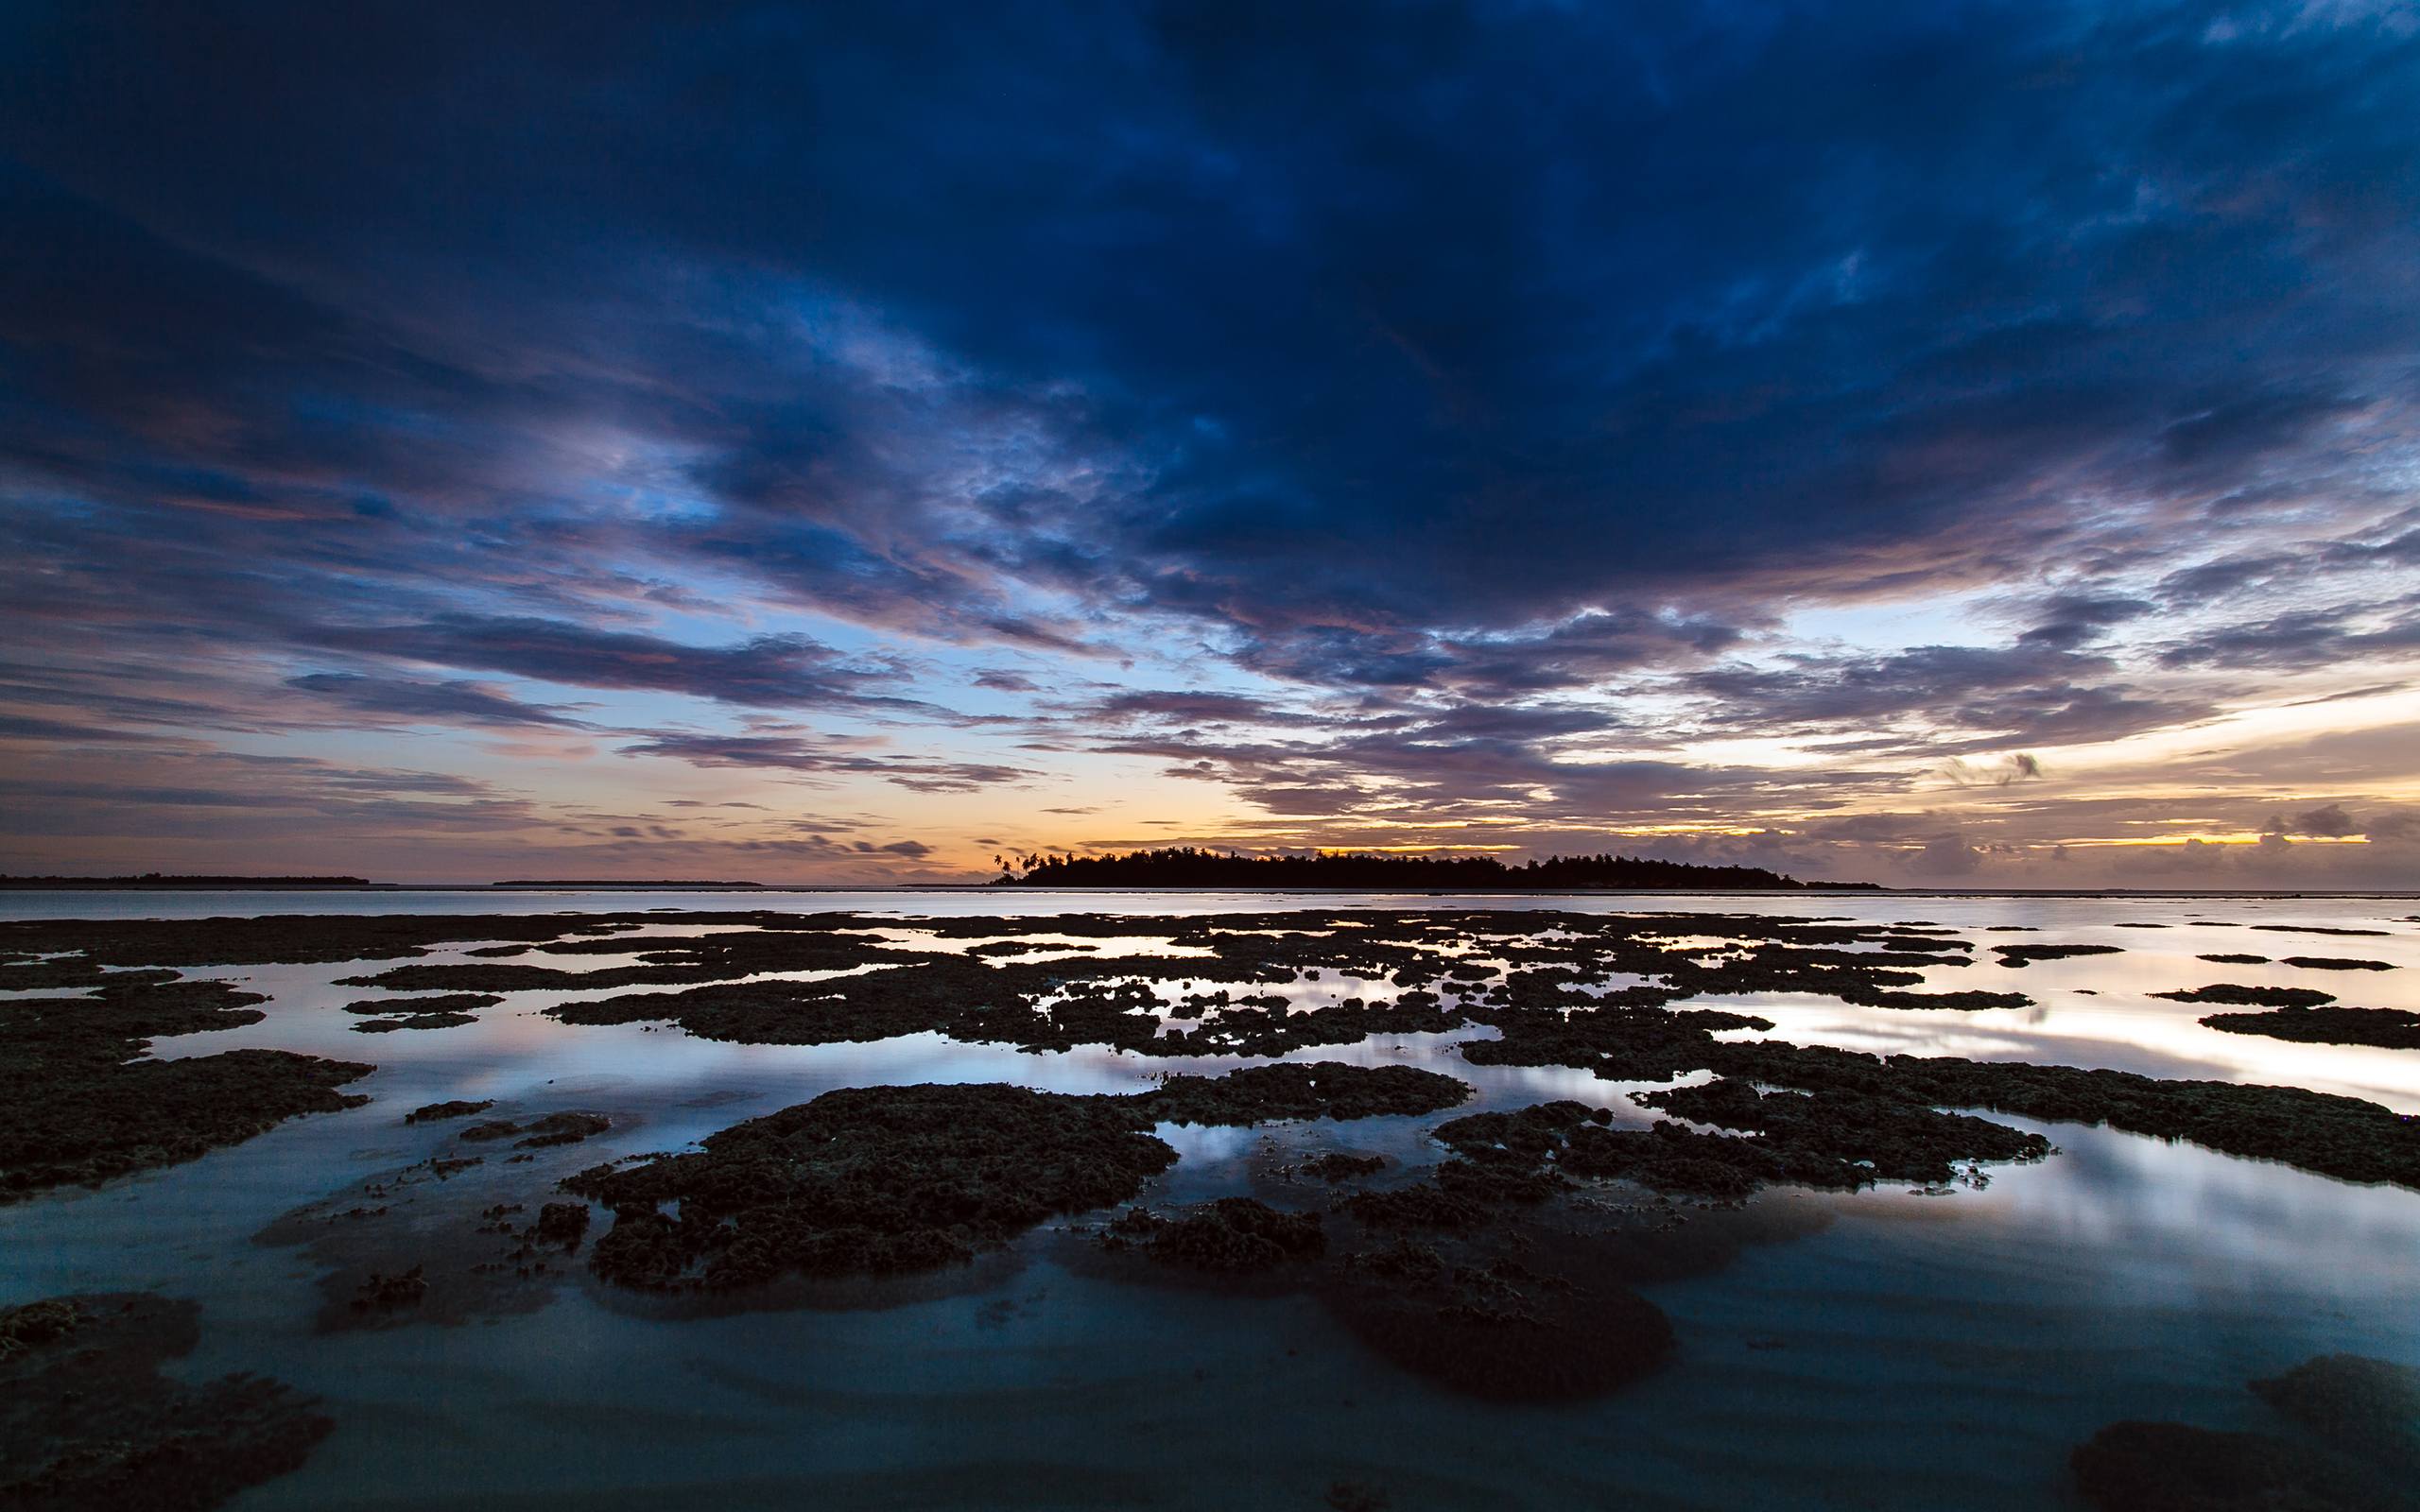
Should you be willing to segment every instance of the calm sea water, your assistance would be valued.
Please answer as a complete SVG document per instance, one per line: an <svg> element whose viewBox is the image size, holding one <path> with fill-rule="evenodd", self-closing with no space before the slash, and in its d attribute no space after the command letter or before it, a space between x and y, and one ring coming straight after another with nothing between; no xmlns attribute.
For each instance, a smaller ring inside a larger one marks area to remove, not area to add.
<svg viewBox="0 0 2420 1512"><path fill-rule="evenodd" d="M1613 1398L1556 1408L1492 1406L1447 1393L1375 1360L1306 1296L1237 1296L1102 1278L1046 1232L944 1294L870 1310L805 1309L673 1319L632 1309L586 1282L563 1285L543 1310L460 1325L315 1333L320 1263L253 1238L280 1213L433 1154L446 1131L401 1125L402 1111L443 1097L614 1109L589 1160L666 1148L840 1086L991 1079L1074 1092L1140 1091L1154 1072L1242 1063L1148 1061L1098 1050L1043 1057L920 1036L858 1046L729 1046L640 1026L566 1027L535 1011L568 994L520 992L460 1029L369 1037L351 1032L344 964L216 969L272 997L261 1024L159 1042L169 1057L259 1044L377 1061L367 1108L303 1120L181 1168L0 1210L0 1302L79 1290L157 1289L204 1304L204 1340L185 1374L257 1369L320 1394L340 1425L302 1471L245 1494L239 1507L1322 1506L1339 1481L1384 1495L1387 1507L2019 1507L2066 1506L2066 1452L2111 1419L2169 1417L2221 1429L2260 1425L2244 1381L2336 1349L2420 1364L2420 1196L2080 1125L2041 1125L2064 1153L1968 1192L1787 1197L1824 1220L1703 1275L1647 1288L1681 1334L1675 1366ZM2147 995L2215 981L2320 986L2359 1005L2420 1008L2420 905L2408 899L2029 899L1918 897L1315 898L1240 895L423 893L0 894L0 914L52 918L376 911L479 913L755 907L917 915L1201 912L1374 905L1764 912L2042 928L2012 939L2121 945L2125 954L1939 972L1945 987L2023 989L2036 1007L1972 1013L1863 1009L1811 996L1742 997L1789 1040L2310 1086L2420 1113L2420 1053L2291 1044L2201 1028L2202 1008ZM1413 1165L1436 1159L1425 1117L1241 1130L1163 1130L1184 1155L1152 1201L1264 1189L1268 1169L1303 1149L1379 1149ZM1399 1037L1298 1057L1433 1065L1476 1085L1483 1108L1569 1096L1619 1105L1619 1089L1571 1070L1471 1067L1434 1037ZM2218 951L2382 958L2392 971L2322 972L2197 961ZM2378 928L2385 938L2251 934L2252 923ZM621 957L520 957L578 968Z"/></svg>

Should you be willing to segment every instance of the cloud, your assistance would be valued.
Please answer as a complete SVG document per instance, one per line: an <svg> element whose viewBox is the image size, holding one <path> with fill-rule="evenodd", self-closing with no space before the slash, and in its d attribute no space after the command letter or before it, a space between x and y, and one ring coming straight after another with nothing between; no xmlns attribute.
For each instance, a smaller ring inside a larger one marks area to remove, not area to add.
<svg viewBox="0 0 2420 1512"><path fill-rule="evenodd" d="M1021 782L1032 774L1006 765L874 754L792 734L709 734L664 731L618 748L620 755L671 757L699 766L758 768L816 775L873 775L893 784L920 792L963 792Z"/></svg>
<svg viewBox="0 0 2420 1512"><path fill-rule="evenodd" d="M14 837L65 837L103 842L125 836L205 834L240 845L274 844L302 836L337 835L359 840L398 833L484 834L518 830L542 821L537 806L485 782L451 774L340 765L310 758L270 758L225 753L182 753L164 758L138 751L113 761L44 764L0 781L0 808L9 815L0 832Z"/></svg>
<svg viewBox="0 0 2420 1512"><path fill-rule="evenodd" d="M2022 638L2007 647L1927 645L1881 656L1792 655L1779 667L1723 665L1687 676L1685 685L1715 705L1711 719L1730 731L1772 734L1818 734L1904 722L1959 736L1953 751L2016 745L2055 746L2106 741L2137 731L2191 722L2214 712L2211 701L2145 695L2111 676L2115 665L2105 655ZM1920 750L1942 744L1939 736L1911 730L1902 748Z"/></svg>
<svg viewBox="0 0 2420 1512"><path fill-rule="evenodd" d="M2102 637L2113 627L2152 611L2155 606L2147 599L2120 595L2068 593L2053 595L2038 606L2036 622L2019 638L2019 644L2071 650Z"/></svg>
<svg viewBox="0 0 2420 1512"><path fill-rule="evenodd" d="M1927 842L1909 863L1909 870L1915 876L1928 878L1951 878L1972 875L1979 869L1984 852L1955 833L1935 835Z"/></svg>
<svg viewBox="0 0 2420 1512"><path fill-rule="evenodd" d="M391 717L402 721L486 726L529 726L586 730L595 727L554 707L527 704L493 686L465 679L432 682L350 673L315 673L287 679L286 687L333 702L357 714Z"/></svg>
<svg viewBox="0 0 2420 1512"><path fill-rule="evenodd" d="M1961 760L1954 759L1944 768L1944 775L1954 784L1961 786L1982 784L2003 787L2039 779L2044 775L2043 765L2037 757L2022 752L2010 755L1997 769L1979 769Z"/></svg>
<svg viewBox="0 0 2420 1512"><path fill-rule="evenodd" d="M997 35L959 37L874 17L808 17L737 54L721 27L633 28L584 15L578 48L542 7L465 50L433 19L370 17L343 37L301 10L252 36L240 90L199 90L181 63L214 45L204 22L43 35L46 113L11 120L50 179L27 181L41 262L16 337L87 371L43 371L44 396L133 429L168 455L196 450L168 396L218 378L209 455L238 498L288 490L295 457L357 465L432 423L446 440L412 471L519 481L493 417L519 413L542 434L600 408L681 456L676 476L723 507L666 520L659 543L849 614L1064 643L1065 632L1007 609L1013 578L1253 627L1286 665L1327 637L1548 622L1641 594L1707 599L1990 570L1993 556L2081 534L2030 491L2053 471L2198 503L2210 476L2280 465L2342 466L2391 391L2362 360L2410 335L2411 315L2377 280L2411 251L2409 127L2361 107L2411 66L2409 41L2357 14L2187 44L2155 7L2034 7L1919 30L1880 17L1704 30L1687 18L1527 13L1449 5L1390 20L1391 48L1356 46L1373 15L1234 9L1211 27L1184 7L1106 22L1046 7ZM713 116L675 107L659 83L687 68L714 68L756 144L744 166L718 151ZM519 120L607 91L626 103L614 129L531 139ZM479 108L484 56L515 59L513 109ZM1121 153L1082 178L1063 171L1070 143L1110 140ZM1411 664L1334 655L1336 677L1402 678ZM1100 62L1080 96L1052 88L1073 55ZM986 185L985 195L900 195L901 182ZM147 133L126 99L186 126ZM632 278L668 266L691 271L666 289ZM811 193L754 194L769 174ZM2230 103L2264 99L2257 132Z"/></svg>
<svg viewBox="0 0 2420 1512"><path fill-rule="evenodd" d="M667 691L743 706L776 707L843 703L877 696L869 690L897 683L895 672L852 664L842 655L802 635L770 635L726 646L697 646L654 636L533 618L456 614L414 624L324 631L319 638L326 644L438 665L483 668L573 686Z"/></svg>
<svg viewBox="0 0 2420 1512"><path fill-rule="evenodd" d="M1081 711L1085 717L1112 722L1142 719L1213 724L1285 722L1287 718L1259 698L1242 695L1204 691L1134 690L1103 696Z"/></svg>
<svg viewBox="0 0 2420 1512"><path fill-rule="evenodd" d="M2171 644L2160 653L2160 665L2177 668L2204 667L2290 669L2327 666L2374 659L2402 659L2420 649L2420 595L2410 595L2383 605L2372 602L2290 612L2263 620L2225 625ZM2382 610L2393 617L2380 620Z"/></svg>
<svg viewBox="0 0 2420 1512"><path fill-rule="evenodd" d="M2280 816L2273 818L2266 828L2268 833L2339 838L2364 833L2364 826L2339 803L2331 803L2292 816Z"/></svg>
<svg viewBox="0 0 2420 1512"><path fill-rule="evenodd" d="M2204 27L2151 0L1902 10L1178 2L1111 10L1042 1L940 26L911 6L653 17L545 2L465 20L442 9L69 7L0 21L0 581L29 674L0 679L0 716L20 745L343 747L331 730L404 728L556 782L585 733L690 769L965 794L1092 767L1219 783L1262 815L1522 825L1541 841L1656 822L1794 833L1842 803L1922 808L1945 762L2180 730L2256 701L2328 697L2340 670L2420 650L2412 352L2420 350L2420 38L2389 8L2253 3ZM2410 758L2376 751L2328 792L2391 795ZM979 728L934 690L972 687L1032 703ZM191 785L122 770L130 817ZM811 710L820 732L686 725ZM599 707L509 680L618 695Z"/></svg>

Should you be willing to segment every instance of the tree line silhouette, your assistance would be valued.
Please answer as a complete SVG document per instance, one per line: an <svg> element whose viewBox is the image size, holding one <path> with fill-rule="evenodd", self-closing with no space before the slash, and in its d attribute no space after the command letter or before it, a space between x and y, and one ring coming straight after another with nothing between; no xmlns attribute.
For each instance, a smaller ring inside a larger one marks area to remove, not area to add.
<svg viewBox="0 0 2420 1512"><path fill-rule="evenodd" d="M1712 866L1609 854L1552 857L1513 866L1491 856L1409 856L1354 853L1256 857L1185 847L1094 856L1035 854L994 857L1002 871L994 885L1066 888L1094 887L1487 891L1612 888L1668 890L1789 889L1844 885L1806 884L1769 869L1738 866Z"/></svg>

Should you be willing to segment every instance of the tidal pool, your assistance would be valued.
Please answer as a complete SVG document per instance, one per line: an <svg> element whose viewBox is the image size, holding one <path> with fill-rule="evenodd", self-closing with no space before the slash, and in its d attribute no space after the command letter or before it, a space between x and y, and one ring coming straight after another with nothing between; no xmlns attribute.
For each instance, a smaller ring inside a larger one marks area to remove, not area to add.
<svg viewBox="0 0 2420 1512"><path fill-rule="evenodd" d="M1171 1214L1233 1195L1325 1216L1336 1251L1378 1242L1339 1212L1358 1187L1305 1175L1305 1160L1337 1150L1383 1157L1374 1191L1426 1182L1451 1156L1432 1136L1448 1120L1567 1099L1603 1109L1609 1134L1649 1129L1659 1116L1629 1096L1675 1079L1606 1080L1583 1065L1479 1063L1464 1052L1510 1031L1493 1021L1206 1056L1143 1053L1140 1040L1221 1020L1220 989L1284 1033L1346 999L1383 1006L1426 990L1448 1015L1561 949L1589 959L1585 930L1406 947L1459 972L1409 987L1363 953L1305 968L1315 953L1419 914L1678 915L1671 949L1713 958L1733 940L1702 916L1833 920L1896 935L1842 949L1920 955L1953 938L1965 964L1913 965L1909 992L2021 993L2029 1004L1976 1009L1860 1005L1796 980L1671 1002L1771 1022L1716 1039L2313 1090L2420 1115L2420 1051L2290 1041L2204 1027L2214 1006L2153 996L2217 984L2324 990L2352 1006L2420 1010L2420 904L2409 899L2048 899L1857 896L1472 898L1207 895L611 894L0 895L23 920L385 914L459 915L460 934L406 956L178 966L264 998L256 1022L153 1039L160 1060L266 1048L376 1066L342 1090L366 1103L299 1117L196 1159L0 1206L0 1307L65 1294L149 1293L199 1305L199 1342L164 1369L187 1383L252 1371L315 1398L333 1426L299 1467L235 1494L233 1507L1270 1506L2080 1507L2072 1450L2121 1418L2275 1435L2278 1421L2244 1383L2339 1351L2420 1366L2420 1193L2083 1123L1986 1112L2057 1147L2043 1160L1959 1166L1959 1179L1823 1190L1774 1180L1739 1202L1584 1177L1519 1220L1521 1253L1550 1256L1592 1223L1635 1234L1621 1278L1671 1321L1669 1359L1619 1387L1552 1401L1506 1401L1400 1366L1325 1297L1311 1272L1200 1275L1106 1253L1099 1211L1059 1214L966 1263L914 1274L666 1297L614 1285L586 1266L617 1217L600 1204L583 1247L481 1290L437 1272L496 1263L507 1237L466 1238L483 1208L518 1203L523 1223L577 1170L666 1151L843 1089L945 1082L1115 1097L1273 1061L1426 1068L1469 1085L1461 1106L1424 1114L1149 1128L1176 1157L1135 1201ZM1126 1011L1158 1023L1133 1042L1038 1049L935 1030L799 1044L707 1038L675 1021L681 995L730 980L799 992L915 967L880 962L605 987L502 988L462 1025L365 1035L348 1006L422 994L340 981L417 966L638 972L680 951L525 939L531 915L631 915L633 938L709 941L753 926L687 919L730 910L846 914L882 948L1044 974L1067 962L1072 986L1032 995L1037 1023L1126 963L1160 961ZM1253 916L1242 932L1304 954L1251 981L1220 976L1217 939L1167 936L1203 914ZM568 1147L465 1144L470 1125L588 1109L611 1126ZM351 1310L361 1277L421 1264L435 1278L424 1303ZM662 994L666 1016L570 1022L547 1010ZM1570 992L1591 1000L1670 979L1629 958ZM2008 965L1996 945L2114 945L2117 953ZM406 1124L412 1109L456 1100L494 1105L470 1119ZM1526 1001L1496 1015L1634 1011ZM2286 966L2287 956L2377 960L2377 971ZM967 953L994 937L1031 946L976 963ZM478 933L479 917L521 920L510 943ZM20 987L0 1004L61 995ZM426 1161L481 1158L449 1176Z"/></svg>

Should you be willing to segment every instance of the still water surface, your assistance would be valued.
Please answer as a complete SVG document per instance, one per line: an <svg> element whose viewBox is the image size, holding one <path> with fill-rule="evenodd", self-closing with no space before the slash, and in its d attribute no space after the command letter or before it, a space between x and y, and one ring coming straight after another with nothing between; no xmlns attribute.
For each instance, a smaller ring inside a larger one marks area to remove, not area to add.
<svg viewBox="0 0 2420 1512"><path fill-rule="evenodd" d="M1722 1269L1645 1289L1679 1330L1676 1364L1612 1398L1554 1408L1495 1406L1446 1393L1374 1358L1306 1296L1234 1295L1102 1277L1063 1234L1036 1233L1005 1262L892 1305L666 1318L577 1281L538 1311L457 1325L317 1333L319 1263L254 1237L286 1211L435 1153L448 1131L401 1125L402 1110L448 1097L615 1110L584 1161L666 1148L841 1086L996 1080L1063 1091L1138 1091L1161 1070L1224 1071L1242 1060L1152 1061L1098 1049L1043 1057L923 1035L862 1045L729 1045L640 1025L573 1027L537 1015L572 993L519 992L462 1028L370 1037L351 1032L352 964L208 969L270 996L263 1023L158 1042L172 1057L254 1044L376 1061L366 1108L305 1119L185 1166L0 1210L0 1303L71 1291L156 1289L203 1303L203 1345L181 1374L258 1369L321 1395L339 1426L300 1472L245 1493L240 1508L1006 1506L1322 1507L1338 1482L1384 1496L1387 1507L2073 1507L2063 1467L2070 1447L2118 1418L2176 1418L2217 1429L2265 1426L2243 1382L2338 1349L2420 1365L2420 1196L2092 1127L2036 1125L2063 1152L2043 1164L1997 1169L1983 1190L1770 1197L1811 1213L1800 1236L1747 1248ZM2215 981L2321 987L2360 1006L2420 1008L2420 905L2410 900L2142 900L1818 896L1476 898L1210 895L435 893L0 895L13 917L199 917L248 913L857 909L912 932L915 915L1180 914L1346 905L1725 911L2041 928L1995 939L2118 944L2126 954L2007 969L1986 960L1927 986L2026 991L2032 1009L1916 1013L1785 995L1737 997L1790 1041L2310 1086L2420 1114L2420 1052L2291 1044L2201 1028L2202 1007L2147 996ZM1322 1195L1272 1184L1271 1171L1307 1150L1374 1149L1415 1166L1436 1160L1428 1117L1241 1129L1162 1128L1183 1160L1146 1197L1164 1204L1248 1191L1304 1206ZM1646 1119L1587 1072L1468 1065L1448 1036L1402 1036L1292 1057L1428 1065L1474 1084L1473 1111L1571 1095ZM2198 961L2222 952L2374 957L2397 970L2338 973ZM2385 929L2383 938L2251 933L2254 923ZM528 963L605 968L622 957L529 954Z"/></svg>

